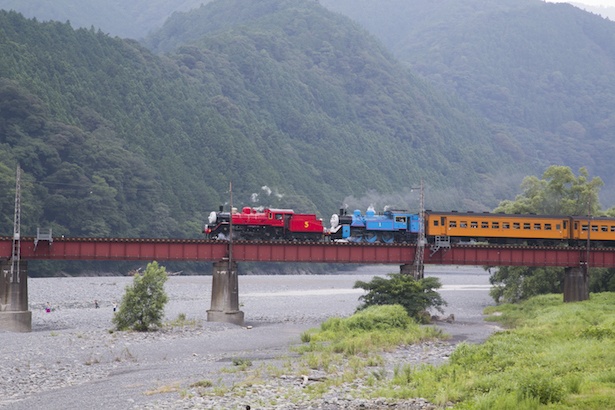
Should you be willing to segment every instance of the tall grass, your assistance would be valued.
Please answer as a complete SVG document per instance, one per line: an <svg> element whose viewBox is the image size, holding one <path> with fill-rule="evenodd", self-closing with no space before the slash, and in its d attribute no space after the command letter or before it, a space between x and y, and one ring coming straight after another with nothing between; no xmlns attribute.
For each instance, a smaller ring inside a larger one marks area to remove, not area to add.
<svg viewBox="0 0 615 410"><path fill-rule="evenodd" d="M559 409L615 409L615 319L615 293L594 294L589 301L565 304L561 300L561 295L539 296L520 304L487 308L486 312L499 315L492 318L515 328L497 333L480 345L461 344L451 356L449 363L440 367L424 366L417 369L407 366L397 370L388 387L381 388L374 395L401 398L424 397L438 404L456 403L455 409L536 409L540 408Z"/></svg>
<svg viewBox="0 0 615 410"><path fill-rule="evenodd" d="M333 352L347 356L364 355L385 350L391 350L401 345L405 345L444 337L442 332L432 327L422 327L409 317L405 309L399 305L384 305L382 306L372 306L361 311L348 318L331 318L324 322L319 329L313 329L302 334L301 340L309 345L301 347L301 351Z"/></svg>

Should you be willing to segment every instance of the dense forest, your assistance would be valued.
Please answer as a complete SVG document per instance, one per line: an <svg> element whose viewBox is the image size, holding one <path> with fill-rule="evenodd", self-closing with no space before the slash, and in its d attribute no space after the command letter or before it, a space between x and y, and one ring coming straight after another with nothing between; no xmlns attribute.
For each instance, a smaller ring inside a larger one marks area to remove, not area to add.
<svg viewBox="0 0 615 410"><path fill-rule="evenodd" d="M280 206L317 214L325 220L340 207L393 206L417 209L419 196L411 190L423 179L427 187L427 208L492 210L500 200L514 197L523 176L540 173L551 163L587 168L606 182L602 201L614 201L612 171L615 83L614 23L568 5L546 4L535 0L483 2L383 1L377 8L369 1L237 0L202 2L182 2L174 7L161 0L158 7L137 0L130 11L120 2L111 2L112 10L100 14L102 30L83 23L72 25L73 17L51 21L44 13L31 20L16 12L0 11L0 191L0 236L12 233L15 169L22 166L22 234L31 236L38 227L53 228L54 234L76 236L197 237L208 212L229 201L229 185L232 180L235 205ZM124 17L138 10L151 21L133 21L142 41L119 38ZM68 11L92 17L81 7L71 7L71 0L62 0Z"/></svg>
<svg viewBox="0 0 615 410"><path fill-rule="evenodd" d="M507 159L506 154L496 149L484 124L455 100L445 98L411 75L377 43L345 18L333 15L316 4L293 1L235 2L235 7L263 16L177 49L167 56L157 56L133 41L112 38L94 29L73 30L68 23L38 23L11 12L1 14L2 68L1 143L4 185L7 189L18 162L26 174L25 195L30 195L31 212L24 212L23 224L31 231L35 226L50 225L59 235L197 236L204 214L226 200L229 181L235 181L236 198L241 202L266 185L277 190L286 206L327 215L338 208L345 197L375 189L383 193L399 192L425 178L435 188L457 187L478 193ZM10 232L12 197L2 199L2 232ZM231 2L218 2L201 8L201 28L223 3L228 8ZM481 203L494 202L487 197L477 199Z"/></svg>

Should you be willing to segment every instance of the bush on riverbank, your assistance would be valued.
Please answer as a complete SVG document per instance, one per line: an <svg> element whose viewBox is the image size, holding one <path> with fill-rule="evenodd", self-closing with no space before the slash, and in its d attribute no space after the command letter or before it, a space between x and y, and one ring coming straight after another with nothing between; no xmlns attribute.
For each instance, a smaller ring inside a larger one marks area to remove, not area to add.
<svg viewBox="0 0 615 410"><path fill-rule="evenodd" d="M328 350L338 353L348 354L371 353L394 348L401 345L407 345L427 340L431 340L443 337L441 331L431 327L422 327L411 318L403 307L399 305L383 305L381 306L372 306L358 312L347 318L330 318L321 325L320 329L316 329L306 332L302 336L302 341L310 343L305 350Z"/></svg>
<svg viewBox="0 0 615 410"><path fill-rule="evenodd" d="M393 381L374 392L375 396L402 398L413 397L424 397L433 402L441 404L454 401L460 409L534 409L544 407L552 409L570 409L574 408L593 409L615 408L615 293L592 294L590 301L562 304L561 295L546 295L535 297L521 304L488 307L485 312L495 315L491 318L513 326L515 328L497 333L480 345L461 344L452 355L448 364L438 367L426 366L418 369L407 366L396 370Z"/></svg>
<svg viewBox="0 0 615 410"><path fill-rule="evenodd" d="M164 289L164 284L168 278L165 266L160 266L155 261L148 264L143 274L136 273L134 277L133 284L126 286L125 292L119 310L114 316L112 320L118 330L125 330L130 329L138 331L147 331L151 329L161 327L164 314L164 307L169 299Z"/></svg>
<svg viewBox="0 0 615 410"><path fill-rule="evenodd" d="M368 292L359 298L364 303L357 309L360 310L371 306L384 305L400 305L404 307L410 317L421 323L428 323L430 319L428 309L433 308L443 313L442 306L446 306L446 303L439 293L434 290L441 287L440 279L433 277L428 277L417 280L411 275L393 273L388 275L388 279L380 277L374 277L370 282L358 281L355 283L354 288L362 288Z"/></svg>

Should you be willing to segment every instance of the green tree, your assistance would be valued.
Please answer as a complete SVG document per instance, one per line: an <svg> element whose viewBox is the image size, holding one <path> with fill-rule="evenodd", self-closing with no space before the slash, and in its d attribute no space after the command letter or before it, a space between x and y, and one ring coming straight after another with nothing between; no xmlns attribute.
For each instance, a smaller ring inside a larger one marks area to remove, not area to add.
<svg viewBox="0 0 615 410"><path fill-rule="evenodd" d="M550 215L587 215L589 211L594 216L600 212L600 205L598 199L599 188L603 185L602 179L595 177L590 180L587 169L583 168L579 169L579 175L575 176L571 169L565 166L550 166L544 173L542 179L532 176L525 177L521 185L523 191L514 201L506 200L501 202L494 212L515 213L530 213ZM490 281L493 287L489 293L496 302L514 303L539 294L556 293L561 293L564 279L564 270L560 268L501 267L490 275ZM604 275L605 270L592 270L591 275ZM596 289L603 281L598 278L593 283L597 284L592 289Z"/></svg>
<svg viewBox="0 0 615 410"><path fill-rule="evenodd" d="M524 190L514 201L507 200L502 201L494 211L508 213L532 213L548 215L587 215L589 210L593 216L599 212L600 206L598 198L599 190L604 184L600 177L595 177L590 180L587 169L583 167L579 170L579 174L577 178L569 166L554 166L549 167L544 173L542 179L532 176L525 177L520 187Z"/></svg>
<svg viewBox="0 0 615 410"><path fill-rule="evenodd" d="M513 303L541 294L556 293L561 292L564 279L564 269L555 267L546 267L534 268L509 266L500 268L490 276L490 283L494 285L490 291L490 296L498 303L502 302Z"/></svg>
<svg viewBox="0 0 615 410"><path fill-rule="evenodd" d="M169 299L164 290L164 284L168 278L165 267L159 265L155 261L148 264L143 275L137 273L134 278L133 284L127 286L119 309L113 318L113 322L118 330L125 330L130 329L138 331L148 331L156 327L160 327L164 312L164 307Z"/></svg>
<svg viewBox="0 0 615 410"><path fill-rule="evenodd" d="M357 281L353 288L361 288L368 291L368 293L358 298L364 302L357 310L361 310L374 305L400 305L404 307L408 314L419 322L426 322L425 313L427 309L434 308L443 313L442 306L446 305L440 294L434 290L440 288L441 284L437 278L429 277L418 280L414 279L411 275L393 274L389 274L389 279L378 277L373 278L370 282Z"/></svg>

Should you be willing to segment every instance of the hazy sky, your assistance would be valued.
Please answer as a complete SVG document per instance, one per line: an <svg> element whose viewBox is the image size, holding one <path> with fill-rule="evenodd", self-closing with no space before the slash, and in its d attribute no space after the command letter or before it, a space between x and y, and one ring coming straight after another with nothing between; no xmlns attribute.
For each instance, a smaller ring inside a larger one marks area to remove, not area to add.
<svg viewBox="0 0 615 410"><path fill-rule="evenodd" d="M593 6L598 6L615 7L615 0L574 0L568 1L552 0L548 0L551 2L557 2L578 3L585 4Z"/></svg>

